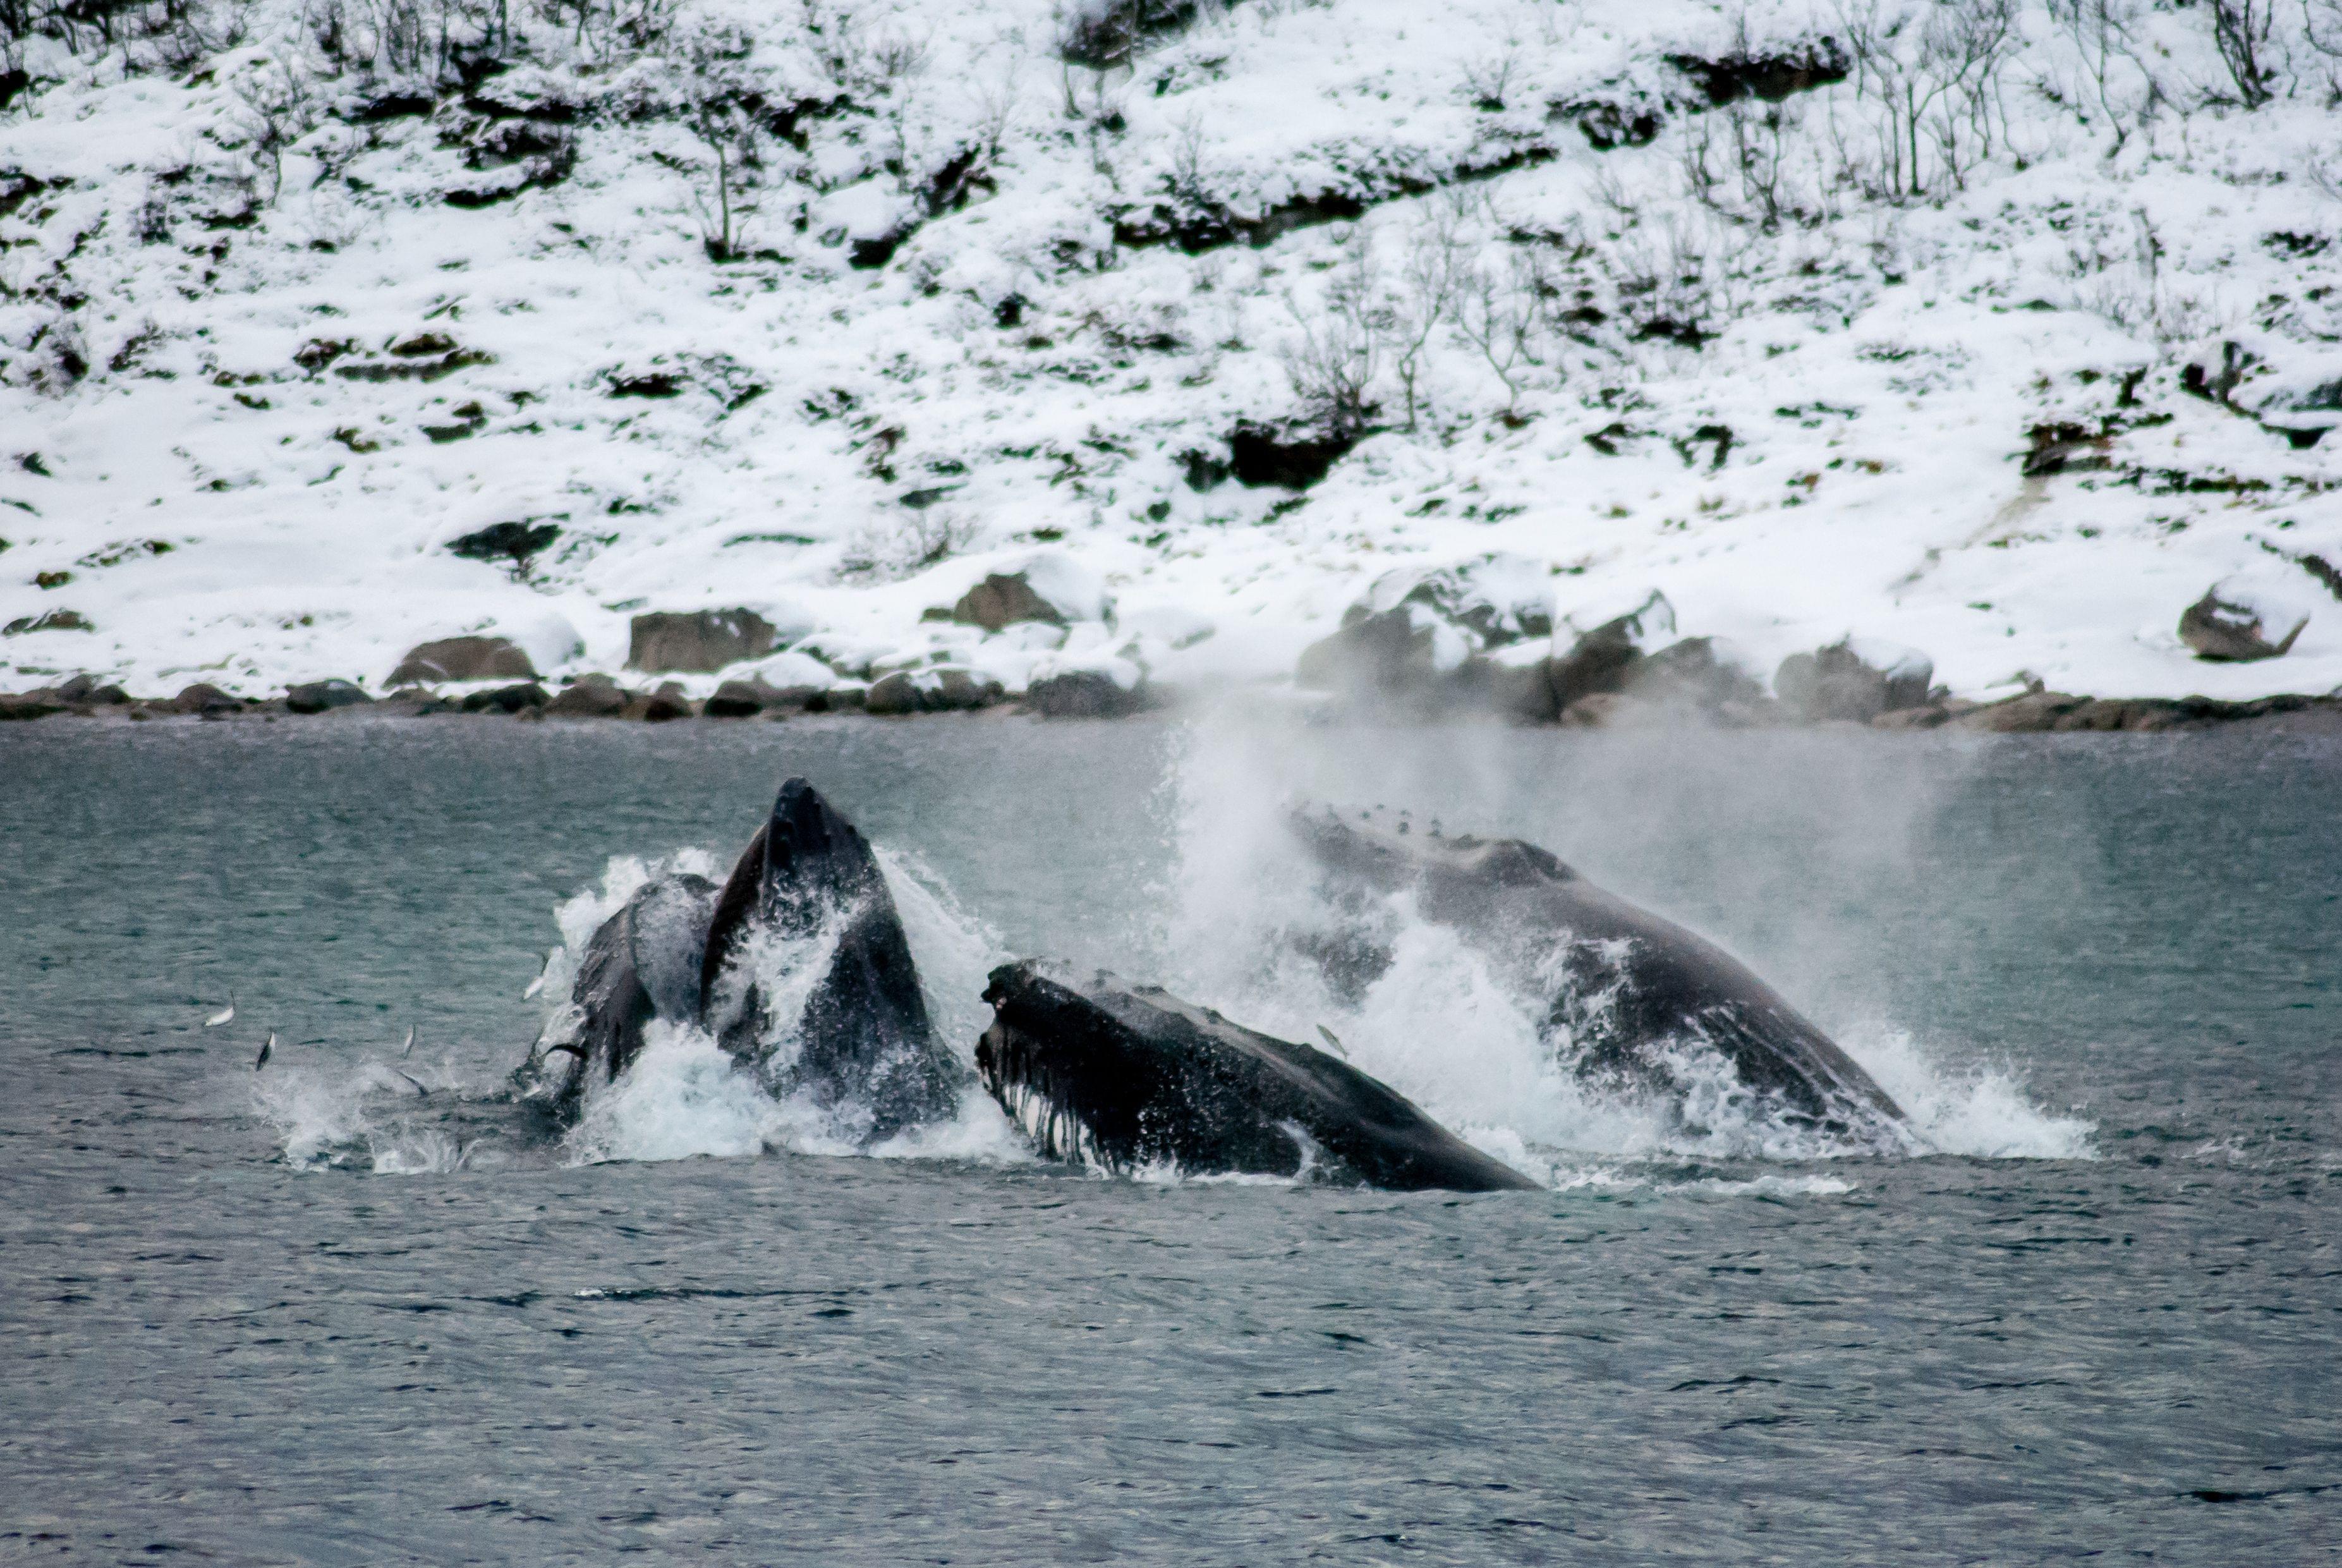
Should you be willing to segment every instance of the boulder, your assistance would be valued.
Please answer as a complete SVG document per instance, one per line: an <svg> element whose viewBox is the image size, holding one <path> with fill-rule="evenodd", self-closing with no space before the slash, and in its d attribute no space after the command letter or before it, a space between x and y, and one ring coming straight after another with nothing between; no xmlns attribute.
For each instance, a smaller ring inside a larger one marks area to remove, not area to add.
<svg viewBox="0 0 2342 1568"><path fill-rule="evenodd" d="M2307 624L2307 615L2300 615L2277 641L2270 641L2265 606L2255 603L2249 595L2233 592L2224 594L2225 584L2217 584L2181 614L2177 635L2200 659L2217 662L2250 662L2280 656L2288 652Z"/></svg>
<svg viewBox="0 0 2342 1568"><path fill-rule="evenodd" d="M1927 704L1933 675L1932 660L1914 650L1844 639L1810 654L1797 654L1786 658L1776 673L1773 687L1781 703L1794 716L1810 722L1841 720L1867 724L1882 714Z"/></svg>
<svg viewBox="0 0 2342 1568"><path fill-rule="evenodd" d="M869 687L863 705L870 714L898 716L922 713L976 710L998 703L1006 693L998 681L962 667L945 667L897 672L883 677Z"/></svg>
<svg viewBox="0 0 2342 1568"><path fill-rule="evenodd" d="M1597 611L1566 617L1563 626L1576 634L1567 654L1556 654L1547 671L1556 709L1565 711L1585 696L1622 692L1631 673L1660 638L1672 636L1676 627L1674 609L1664 594L1654 589L1625 612L1596 620Z"/></svg>
<svg viewBox="0 0 2342 1568"><path fill-rule="evenodd" d="M1528 641L1550 638L1554 631L1552 575L1546 564L1524 556L1497 553L1434 569L1409 568L1383 574L1370 589L1365 604L1369 611L1379 612L1405 604L1420 604L1436 611L1442 619L1468 634L1482 652Z"/></svg>
<svg viewBox="0 0 2342 1568"><path fill-rule="evenodd" d="M628 667L650 673L686 672L708 673L773 652L778 639L775 626L747 608L683 613L652 613L632 618Z"/></svg>
<svg viewBox="0 0 2342 1568"><path fill-rule="evenodd" d="M388 678L387 685L495 680L525 682L536 680L538 674L526 652L506 638L478 635L463 635L424 643L408 652Z"/></svg>
<svg viewBox="0 0 2342 1568"><path fill-rule="evenodd" d="M25 721L38 719L64 711L64 706L45 692L32 692L19 694L0 694L0 722Z"/></svg>
<svg viewBox="0 0 2342 1568"><path fill-rule="evenodd" d="M217 687L206 683L196 683L185 687L172 701L171 705L182 714L196 714L207 717L216 717L241 711L243 704Z"/></svg>
<svg viewBox="0 0 2342 1568"><path fill-rule="evenodd" d="M285 706L294 714L310 714L371 703L373 699L358 686L348 681L335 678L295 685L286 692Z"/></svg>
<svg viewBox="0 0 2342 1568"><path fill-rule="evenodd" d="M631 693L620 713L621 717L646 723L663 723L694 716L696 710L692 701L670 683L650 694Z"/></svg>
<svg viewBox="0 0 2342 1568"><path fill-rule="evenodd" d="M515 714L525 709L543 709L551 700L542 685L531 681L488 691L472 693L464 698L462 707L465 713L490 712Z"/></svg>
<svg viewBox="0 0 2342 1568"><path fill-rule="evenodd" d="M1038 622L1057 625L1067 624L1061 611L1036 591L1023 574L989 574L961 597L951 612L951 620L995 633L1020 622Z"/></svg>
<svg viewBox="0 0 2342 1568"><path fill-rule="evenodd" d="M732 680L722 683L703 705L703 713L710 718L742 718L754 716L770 705L769 695L778 695L756 682Z"/></svg>
<svg viewBox="0 0 2342 1568"><path fill-rule="evenodd" d="M127 693L116 684L100 684L96 676L85 673L76 674L55 689L55 698L67 704L85 706L116 706L127 704L131 700Z"/></svg>
<svg viewBox="0 0 2342 1568"><path fill-rule="evenodd" d="M1351 699L1426 704L1453 694L1451 689L1475 679L1462 674L1475 651L1470 638L1425 603L1409 602L1379 611L1356 604L1346 611L1339 630L1304 649L1296 667L1296 681L1304 687L1330 691Z"/></svg>
<svg viewBox="0 0 2342 1568"><path fill-rule="evenodd" d="M1028 558L1013 571L992 574L966 592L948 613L948 619L996 633L1012 624L1033 623L1060 626L1110 618L1111 604L1100 579L1063 554L1046 552Z"/></svg>
<svg viewBox="0 0 2342 1568"><path fill-rule="evenodd" d="M1626 666L1619 688L1624 694L1664 707L1692 708L1713 719L1746 723L1761 716L1768 704L1762 684L1711 637L1683 638Z"/></svg>
<svg viewBox="0 0 2342 1568"><path fill-rule="evenodd" d="M1139 712L1147 705L1143 683L1126 687L1102 670L1068 670L1032 682L1024 698L1029 710L1046 718L1117 718Z"/></svg>
<svg viewBox="0 0 2342 1568"><path fill-rule="evenodd" d="M868 687L861 684L843 683L817 691L806 702L806 712L816 714L862 712L866 708Z"/></svg>
<svg viewBox="0 0 2342 1568"><path fill-rule="evenodd" d="M545 705L547 715L568 718L617 717L626 707L630 696L607 675L589 673L566 686Z"/></svg>

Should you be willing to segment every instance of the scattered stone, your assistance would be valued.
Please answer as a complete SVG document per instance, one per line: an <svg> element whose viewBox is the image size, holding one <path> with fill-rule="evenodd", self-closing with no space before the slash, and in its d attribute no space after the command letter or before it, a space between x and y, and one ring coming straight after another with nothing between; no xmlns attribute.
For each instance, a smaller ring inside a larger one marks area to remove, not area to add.
<svg viewBox="0 0 2342 1568"><path fill-rule="evenodd" d="M55 699L68 705L86 707L124 705L132 701L126 692L116 684L101 684L95 676L83 672L71 677L53 691Z"/></svg>
<svg viewBox="0 0 2342 1568"><path fill-rule="evenodd" d="M73 631L88 632L95 629L92 624L79 613L67 609L47 611L37 616L18 617L0 628L0 634L12 636L50 631Z"/></svg>
<svg viewBox="0 0 2342 1568"><path fill-rule="evenodd" d="M506 638L478 635L464 635L424 643L409 652L387 678L390 685L493 680L534 681L538 677L527 654Z"/></svg>
<svg viewBox="0 0 2342 1568"><path fill-rule="evenodd" d="M1714 721L1744 725L1771 718L1773 705L1758 679L1728 655L1715 638L1698 637L1680 640L1630 664L1622 674L1621 693L1661 707L1694 710Z"/></svg>
<svg viewBox="0 0 2342 1568"><path fill-rule="evenodd" d="M754 611L737 608L683 613L655 613L633 617L628 667L650 673L711 673L731 664L771 654L778 642L776 628Z"/></svg>
<svg viewBox="0 0 2342 1568"><path fill-rule="evenodd" d="M462 710L468 713L495 711L508 714L517 714L525 709L541 709L548 704L550 697L542 685L531 681L488 691L471 693L463 699Z"/></svg>
<svg viewBox="0 0 2342 1568"><path fill-rule="evenodd" d="M1477 683L1477 674L1463 674L1474 652L1467 636L1422 603L1403 603L1382 611L1356 604L1346 611L1339 630L1304 649L1296 667L1296 682L1304 687L1332 692L1354 702L1430 707Z"/></svg>
<svg viewBox="0 0 2342 1568"><path fill-rule="evenodd" d="M1029 710L1046 718L1117 718L1137 713L1148 705L1143 683L1127 688L1102 670L1070 670L1032 682L1024 699Z"/></svg>
<svg viewBox="0 0 2342 1568"><path fill-rule="evenodd" d="M285 699L286 709L295 714L312 714L345 707L370 704L373 699L357 685L346 680L335 678L299 684L289 689Z"/></svg>
<svg viewBox="0 0 2342 1568"><path fill-rule="evenodd" d="M552 698L545 710L549 716L584 718L616 717L626 712L630 695L606 674L593 674L579 677Z"/></svg>
<svg viewBox="0 0 2342 1568"><path fill-rule="evenodd" d="M561 533L559 526L549 523L504 522L467 534L447 543L448 552L460 557L488 563L508 561L515 572L525 572L532 557L552 544Z"/></svg>
<svg viewBox="0 0 2342 1568"><path fill-rule="evenodd" d="M1572 727L1616 729L1653 727L1667 721L1654 704L1618 692L1598 692L1576 698L1561 712L1560 723Z"/></svg>
<svg viewBox="0 0 2342 1568"><path fill-rule="evenodd" d="M2280 656L2288 652L2307 624L2307 616L2301 616L2280 639L2273 643L2266 635L2261 608L2222 595L2221 585L2217 584L2183 613L2178 624L2178 637L2201 659L2215 662L2250 662Z"/></svg>

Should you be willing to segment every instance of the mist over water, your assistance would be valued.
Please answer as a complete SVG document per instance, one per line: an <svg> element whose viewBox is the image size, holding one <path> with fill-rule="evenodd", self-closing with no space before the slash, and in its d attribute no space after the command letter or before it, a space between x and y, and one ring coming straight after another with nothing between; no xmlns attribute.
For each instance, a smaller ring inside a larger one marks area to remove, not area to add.
<svg viewBox="0 0 2342 1568"><path fill-rule="evenodd" d="M732 1561L1436 1561L2040 1560L2086 1553L2220 1561L2314 1561L2337 1540L2342 1134L2332 1096L2335 744L2247 733L2147 740L1322 730L1236 712L1175 726L939 721L613 730L492 724L32 728L0 761L0 892L39 916L0 928L9 1096L0 1104L1 1292L0 1554L205 1552L227 1562L598 1561L638 1546ZM1458 1201L1149 1174L1109 1181L1033 1160L991 1101L863 1154L826 1113L776 1094L697 1029L670 1026L566 1134L538 1125L505 1081L564 999L584 940L644 877L683 869L720 879L790 772L809 775L876 844L945 1038L965 1057L990 1012L976 997L995 962L1046 953L1165 984L1259 1029L1337 1048L1551 1190ZM1408 808L1448 831L1527 836L1617 893L1719 941L1834 1034L1913 1115L1921 1147L1857 1152L1707 1103L1688 1115L1586 1089L1541 1046L1521 1005L1450 931L1395 910L1392 970L1345 1001L1274 938L1317 912L1280 823L1293 799ZM237 1022L201 1026L234 988Z"/></svg>

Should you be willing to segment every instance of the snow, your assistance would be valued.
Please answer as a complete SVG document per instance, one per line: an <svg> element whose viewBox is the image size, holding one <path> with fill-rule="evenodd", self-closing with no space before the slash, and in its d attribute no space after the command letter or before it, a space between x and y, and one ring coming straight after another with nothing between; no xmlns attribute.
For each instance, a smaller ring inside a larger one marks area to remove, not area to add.
<svg viewBox="0 0 2342 1568"><path fill-rule="evenodd" d="M1956 694L1995 694L2025 679L2091 694L2245 696L2342 686L2342 606L2298 563L2342 561L2342 437L2301 444L2342 418L2342 155L2333 111L2342 65L2280 16L2267 104L2238 105L2199 7L2113 4L2131 39L2097 83L2067 5L2023 4L1970 164L1895 202L1831 174L1829 159L1877 147L1878 101L1860 75L1785 97L1777 199L1810 215L1767 229L1725 146L1767 132L1760 101L1717 107L1671 58L1806 57L1876 8L1788 0L1481 0L1429 13L1400 0L1214 4L1106 72L1060 64L1044 0L771 7L705 0L639 57L607 30L515 21L534 59L465 95L415 73L328 68L294 0L256 0L243 44L175 74L44 35L5 44L35 81L0 120L0 624L69 608L94 624L0 640L0 688L85 670L144 691L205 680L255 695L326 675L379 684L411 645L467 632L511 636L547 677L623 667L634 614L743 605L783 627L786 661L725 672L793 685L956 662L1018 686L1064 668L1189 684L1280 682L1347 606L1445 571L1480 570L1493 603L1584 628L1663 594L1677 635L1723 637L1754 670L1837 640L1918 651ZM1388 320L1437 234L1467 270L1552 291L1541 327L1509 370L1446 322L1426 335L1413 419L1387 346L1367 388L1376 428L1306 492L1209 480L1238 422L1306 421L1314 406L1287 367L1356 281ZM711 259L715 164L691 105L741 86L806 110L735 189L736 261ZM2228 580L2310 621L2286 658L2237 666L2197 662L2175 634L2180 610ZM925 618L991 573L1022 571L1074 625L996 634ZM502 522L559 529L526 563L456 558L449 542ZM255 103L305 85L313 123L273 159ZM477 150L515 125L565 143L568 172ZM403 92L440 100L432 115L361 114ZM449 191L517 193L460 207Z"/></svg>

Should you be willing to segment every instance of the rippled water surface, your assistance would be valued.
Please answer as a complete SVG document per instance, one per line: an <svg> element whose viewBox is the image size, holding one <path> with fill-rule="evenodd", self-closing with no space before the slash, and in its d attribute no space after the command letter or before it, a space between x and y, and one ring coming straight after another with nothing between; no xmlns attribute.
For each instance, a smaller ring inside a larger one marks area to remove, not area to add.
<svg viewBox="0 0 2342 1568"><path fill-rule="evenodd" d="M603 1562L629 1552L716 1563L2044 1562L2319 1563L2342 1556L2342 1117L2337 1111L2342 740L2237 731L2185 737L1646 736L959 721L626 727L349 718L276 724L43 723L0 734L0 1559L383 1563ZM496 1094L545 1012L524 994L561 937L555 910L678 850L729 860L789 772L806 773L882 846L940 1011L967 1047L984 964L1032 952L1111 964L1297 1034L1318 1003L1262 984L1256 914L1291 892L1259 854L1269 807L1290 794L1411 805L1453 827L1526 834L1621 892L1723 940L1835 1032L1912 1110L1928 1154L1852 1157L1721 1124L1686 1136L1541 1078L1466 962L1426 934L1372 1008L1333 1019L1356 1058L1553 1189L1459 1200L1276 1185L1107 1180L1029 1162L985 1104L908 1158L843 1157L674 1042L589 1141L544 1142Z"/></svg>

